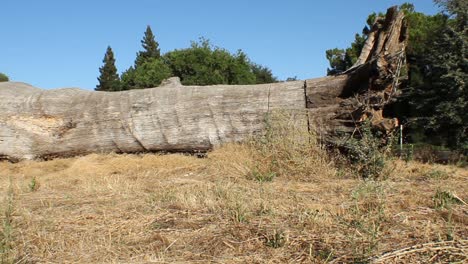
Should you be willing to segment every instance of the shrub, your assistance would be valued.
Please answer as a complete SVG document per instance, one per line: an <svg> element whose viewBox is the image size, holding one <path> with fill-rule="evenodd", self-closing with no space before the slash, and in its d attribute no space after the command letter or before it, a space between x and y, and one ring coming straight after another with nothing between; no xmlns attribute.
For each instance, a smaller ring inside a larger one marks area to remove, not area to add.
<svg viewBox="0 0 468 264"><path fill-rule="evenodd" d="M266 235L265 236L265 245L269 247L275 248L279 248L284 246L286 242L286 238L285 233L281 230L274 229L270 234Z"/></svg>
<svg viewBox="0 0 468 264"><path fill-rule="evenodd" d="M461 204L463 203L456 195L449 191L443 191L439 189L438 189L433 197L434 207L434 208L439 209L449 208L454 204Z"/></svg>
<svg viewBox="0 0 468 264"><path fill-rule="evenodd" d="M359 129L357 135L341 141L338 146L346 156L347 160L351 163L352 167L361 177L365 178L376 179L385 175L387 167L387 162L391 149L392 137L388 138L384 138L380 132L374 132L372 131L370 122L364 122Z"/></svg>
<svg viewBox="0 0 468 264"><path fill-rule="evenodd" d="M8 82L9 81L9 77L6 75L2 73L0 73L0 82Z"/></svg>

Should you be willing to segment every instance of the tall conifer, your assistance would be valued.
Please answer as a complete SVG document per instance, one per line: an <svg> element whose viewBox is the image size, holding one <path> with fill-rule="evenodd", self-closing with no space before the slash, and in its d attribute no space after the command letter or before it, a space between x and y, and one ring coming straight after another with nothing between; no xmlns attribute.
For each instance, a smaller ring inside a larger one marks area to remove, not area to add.
<svg viewBox="0 0 468 264"><path fill-rule="evenodd" d="M94 90L99 91L117 91L121 90L121 85L119 76L117 72L117 69L115 65L115 61L114 54L111 47L108 45L103 61L104 65L99 68L100 74L98 78L99 83Z"/></svg>
<svg viewBox="0 0 468 264"><path fill-rule="evenodd" d="M137 53L137 57L135 61L135 68L152 59L160 59L161 57L160 53L159 44L155 39L155 37L152 31L150 26L148 25L144 34L144 38L141 41L142 46L144 50Z"/></svg>

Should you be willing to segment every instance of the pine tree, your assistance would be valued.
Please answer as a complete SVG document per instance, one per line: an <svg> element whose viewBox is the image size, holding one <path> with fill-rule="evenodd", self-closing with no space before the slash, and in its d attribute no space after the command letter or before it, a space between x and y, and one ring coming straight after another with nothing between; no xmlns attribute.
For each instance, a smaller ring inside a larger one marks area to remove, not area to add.
<svg viewBox="0 0 468 264"><path fill-rule="evenodd" d="M114 54L111 47L108 45L106 53L103 60L104 65L99 68L100 74L98 78L99 83L94 90L98 91L121 91L121 85L115 62Z"/></svg>
<svg viewBox="0 0 468 264"><path fill-rule="evenodd" d="M150 26L148 25L145 32L144 37L141 41L142 46L144 50L137 53L137 57L135 61L135 68L152 59L160 59L161 57L159 46L159 44L155 39L155 37L152 31Z"/></svg>

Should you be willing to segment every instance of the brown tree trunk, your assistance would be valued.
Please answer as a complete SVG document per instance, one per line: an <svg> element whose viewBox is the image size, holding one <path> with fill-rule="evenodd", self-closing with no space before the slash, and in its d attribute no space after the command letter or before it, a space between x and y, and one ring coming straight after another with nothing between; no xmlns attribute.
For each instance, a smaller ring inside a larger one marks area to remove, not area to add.
<svg viewBox="0 0 468 264"><path fill-rule="evenodd" d="M351 69L340 75L308 80L258 85L183 86L174 78L157 88L116 92L95 92L72 88L52 90L43 90L21 83L0 83L0 158L14 160L59 157L101 152L116 152L120 153L166 151L205 151L224 142L239 141L264 129L266 116L276 109L305 113L295 117L310 125L307 129L315 129L330 140L339 132L351 132L357 122L370 118L375 126L388 129L395 125L395 121L382 118L382 109L395 94L400 70L404 63L406 40L406 27L402 13L395 8L390 8L385 19L378 19L358 61Z"/></svg>

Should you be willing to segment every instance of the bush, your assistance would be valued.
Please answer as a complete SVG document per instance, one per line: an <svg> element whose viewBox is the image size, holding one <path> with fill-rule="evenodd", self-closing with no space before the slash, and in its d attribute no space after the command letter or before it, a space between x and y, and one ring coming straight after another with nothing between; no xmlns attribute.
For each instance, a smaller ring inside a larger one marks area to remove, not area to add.
<svg viewBox="0 0 468 264"><path fill-rule="evenodd" d="M160 85L162 81L170 77L171 77L171 69L160 60L155 59L144 63L138 67L135 71L135 83L137 87L145 88L148 87L156 87Z"/></svg>
<svg viewBox="0 0 468 264"><path fill-rule="evenodd" d="M340 143L338 147L340 147L346 156L346 158L351 164L353 169L363 178L376 179L383 176L387 168L387 162L391 149L392 138L388 139L384 138L380 132L374 132L372 131L370 122L365 122L360 127L356 136L347 139Z"/></svg>
<svg viewBox="0 0 468 264"><path fill-rule="evenodd" d="M466 157L464 157L463 151L450 150L447 147L434 145L423 143L419 143L415 144L408 144L404 145L402 151L398 148L395 149L395 153L407 161L411 160L415 160L426 163L431 163L454 164L458 164L466 162Z"/></svg>
<svg viewBox="0 0 468 264"><path fill-rule="evenodd" d="M236 53L232 54L225 49L213 46L208 40L203 38L198 42L193 42L190 48L172 51L165 54L163 58L166 64L170 67L173 76L177 76L181 78L181 83L185 85L204 85L227 84L233 85L236 84L250 84L272 82L276 80L268 68L258 65L252 64L246 54L240 50Z"/></svg>
<svg viewBox="0 0 468 264"><path fill-rule="evenodd" d="M9 81L9 77L6 75L2 73L0 73L0 82L8 82Z"/></svg>
<svg viewBox="0 0 468 264"><path fill-rule="evenodd" d="M171 70L162 60L158 59L150 59L141 64L137 68L131 67L126 71L122 74L121 78L124 90L137 89L151 88L159 86L163 80L171 77Z"/></svg>
<svg viewBox="0 0 468 264"><path fill-rule="evenodd" d="M440 209L449 208L453 205L456 204L463 204L463 202L456 195L451 192L450 191L437 189L436 193L433 197L432 199L434 204L434 208L436 209Z"/></svg>

